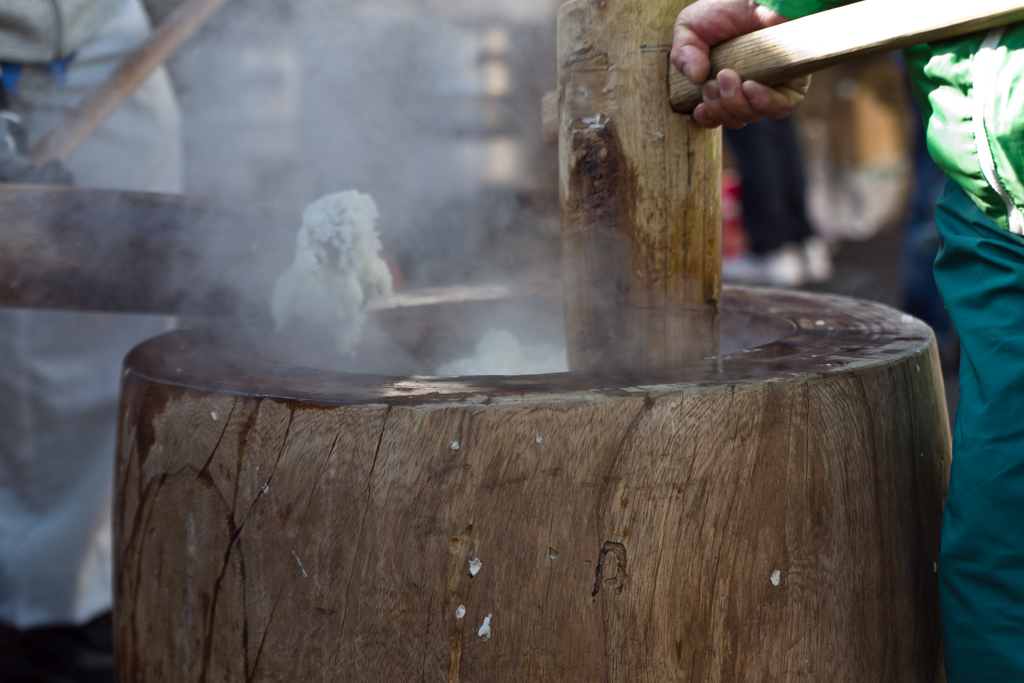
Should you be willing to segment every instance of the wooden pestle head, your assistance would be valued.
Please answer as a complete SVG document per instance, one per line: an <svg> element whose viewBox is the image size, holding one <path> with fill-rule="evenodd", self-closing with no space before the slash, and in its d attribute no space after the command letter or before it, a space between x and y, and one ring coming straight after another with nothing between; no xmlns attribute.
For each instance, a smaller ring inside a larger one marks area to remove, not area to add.
<svg viewBox="0 0 1024 683"><path fill-rule="evenodd" d="M560 194L562 213L564 304L570 368L575 371L663 366L717 354L721 280L721 132L706 130L671 109L667 85L673 21L684 3L673 0L571 0L561 7L558 20Z"/></svg>

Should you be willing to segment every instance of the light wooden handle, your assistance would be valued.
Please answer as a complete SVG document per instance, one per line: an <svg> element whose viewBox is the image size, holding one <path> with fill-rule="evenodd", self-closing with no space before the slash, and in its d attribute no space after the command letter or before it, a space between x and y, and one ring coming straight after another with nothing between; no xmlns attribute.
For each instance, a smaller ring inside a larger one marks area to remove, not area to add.
<svg viewBox="0 0 1024 683"><path fill-rule="evenodd" d="M1024 0L864 0L852 4L735 38L711 49L711 75L716 76L724 67L736 70L744 80L752 80L773 86L858 57L953 37L1018 21L1024 20ZM693 84L675 68L669 68L670 99L674 111L689 114L701 101L701 86Z"/></svg>
<svg viewBox="0 0 1024 683"><path fill-rule="evenodd" d="M123 102L201 26L228 0L187 0L160 24L151 37L124 61L109 78L63 118L61 122L32 148L28 155L33 164L40 166L51 160L67 161L85 141L89 139Z"/></svg>
<svg viewBox="0 0 1024 683"><path fill-rule="evenodd" d="M541 117L542 139L544 145L548 147L557 148L558 144L558 134L560 110L559 107L559 91L555 90L543 93L541 104Z"/></svg>

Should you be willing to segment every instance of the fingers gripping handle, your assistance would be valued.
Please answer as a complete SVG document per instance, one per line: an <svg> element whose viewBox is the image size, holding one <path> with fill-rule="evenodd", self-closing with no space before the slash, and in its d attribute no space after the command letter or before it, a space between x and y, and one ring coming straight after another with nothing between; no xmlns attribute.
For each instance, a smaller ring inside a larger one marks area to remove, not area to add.
<svg viewBox="0 0 1024 683"><path fill-rule="evenodd" d="M710 51L711 75L716 76L724 67L736 70L742 79L775 86L854 58L948 38L1024 20L1024 0L875 0L863 0L853 4L806 17L725 41ZM701 86L693 84L675 68L669 68L670 100L674 111L689 114L702 101Z"/></svg>

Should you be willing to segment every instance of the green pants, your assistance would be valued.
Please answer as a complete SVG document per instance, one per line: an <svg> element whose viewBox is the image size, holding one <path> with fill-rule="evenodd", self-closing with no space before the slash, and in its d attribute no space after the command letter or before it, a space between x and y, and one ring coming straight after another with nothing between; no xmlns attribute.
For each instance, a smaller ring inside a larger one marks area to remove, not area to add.
<svg viewBox="0 0 1024 683"><path fill-rule="evenodd" d="M939 573L944 649L949 683L1024 681L1024 239L999 229L954 182L948 181L935 214L942 242L935 266L936 281L961 340L960 399L953 437L953 457L949 491L943 522Z"/></svg>

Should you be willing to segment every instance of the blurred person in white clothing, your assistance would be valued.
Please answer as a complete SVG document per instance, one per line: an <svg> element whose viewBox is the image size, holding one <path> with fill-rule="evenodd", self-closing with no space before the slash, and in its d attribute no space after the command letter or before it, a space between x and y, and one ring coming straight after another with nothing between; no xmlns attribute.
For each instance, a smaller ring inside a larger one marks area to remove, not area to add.
<svg viewBox="0 0 1024 683"><path fill-rule="evenodd" d="M111 507L116 414L121 364L128 349L168 329L170 321L165 317L0 309L0 679L7 681L58 681L113 680L112 658L109 652L112 570ZM0 67L8 101L24 125L30 147L101 82L152 32L141 0L0 0ZM178 193L182 185L182 152L179 109L166 71L156 71L67 163L78 187ZM0 181L25 181L16 175Z"/></svg>

